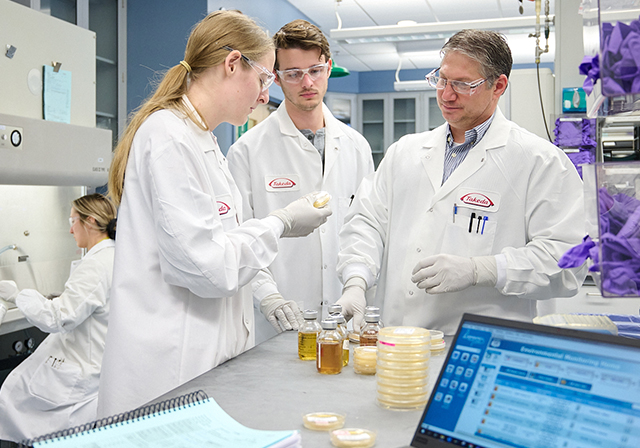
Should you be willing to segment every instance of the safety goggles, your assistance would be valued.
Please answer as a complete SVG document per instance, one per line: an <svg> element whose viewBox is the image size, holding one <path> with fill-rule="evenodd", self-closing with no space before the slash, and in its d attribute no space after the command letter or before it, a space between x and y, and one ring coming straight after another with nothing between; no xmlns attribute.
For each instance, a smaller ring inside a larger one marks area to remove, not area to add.
<svg viewBox="0 0 640 448"><path fill-rule="evenodd" d="M70 227L74 227L72 226L81 218L79 217L70 217L69 219L69 223Z"/></svg>
<svg viewBox="0 0 640 448"><path fill-rule="evenodd" d="M303 79L305 75L308 75L312 81L315 81L325 74L327 70L329 64L328 62L319 64L313 66L306 69L289 69L281 71L276 69L276 71L280 79L288 83L295 84L300 83Z"/></svg>
<svg viewBox="0 0 640 448"><path fill-rule="evenodd" d="M242 58L248 65L252 67L254 71L258 74L261 83L262 91L267 91L273 83L275 79L275 74L263 66L245 56L245 55L241 53ZM222 48L228 51L234 51L234 49L227 46L223 46Z"/></svg>
<svg viewBox="0 0 640 448"><path fill-rule="evenodd" d="M476 88L486 82L486 79L480 79L470 82L451 80L437 76L436 77L436 72L441 68L439 67L433 70L424 77L428 81L429 85L439 90L444 90L448 83L454 92L458 94L469 95L473 94Z"/></svg>

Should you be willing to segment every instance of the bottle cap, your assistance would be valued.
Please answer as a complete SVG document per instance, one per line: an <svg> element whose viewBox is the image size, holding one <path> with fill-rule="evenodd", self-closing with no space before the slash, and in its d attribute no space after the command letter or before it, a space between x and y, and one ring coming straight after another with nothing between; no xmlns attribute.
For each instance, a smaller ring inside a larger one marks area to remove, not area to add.
<svg viewBox="0 0 640 448"><path fill-rule="evenodd" d="M369 314L365 314L364 318L365 322L378 322L380 318L380 315L376 313L377 314L371 313L367 313Z"/></svg>
<svg viewBox="0 0 640 448"><path fill-rule="evenodd" d="M339 304L333 304L328 306L328 312L330 315L334 314L338 314L342 313L342 306Z"/></svg>
<svg viewBox="0 0 640 448"><path fill-rule="evenodd" d="M378 313L379 315L380 308L376 306L366 306L364 312L366 314L371 314Z"/></svg>
<svg viewBox="0 0 640 448"><path fill-rule="evenodd" d="M306 320L313 320L317 319L318 311L316 310L305 310L303 313L303 318Z"/></svg>
<svg viewBox="0 0 640 448"><path fill-rule="evenodd" d="M346 321L345 317L341 314L335 314L331 316L338 324L342 324L347 322Z"/></svg>
<svg viewBox="0 0 640 448"><path fill-rule="evenodd" d="M337 321L333 319L329 320L330 319L324 319L321 324L324 331L325 330L335 330L337 327L338 323Z"/></svg>

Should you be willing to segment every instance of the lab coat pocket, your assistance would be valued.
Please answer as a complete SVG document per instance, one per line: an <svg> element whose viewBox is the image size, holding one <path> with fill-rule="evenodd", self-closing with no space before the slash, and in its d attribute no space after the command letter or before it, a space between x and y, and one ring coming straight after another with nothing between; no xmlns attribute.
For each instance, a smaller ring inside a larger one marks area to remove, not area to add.
<svg viewBox="0 0 640 448"><path fill-rule="evenodd" d="M339 231L344 223L347 214L353 198L343 197L339 197L337 203L337 211L334 207L333 211L336 213L337 223L337 227Z"/></svg>
<svg viewBox="0 0 640 448"><path fill-rule="evenodd" d="M43 411L56 408L65 405L76 402L82 393L79 389L79 383L81 383L81 370L79 366L50 357L36 369L28 385L29 390L35 397L40 399L39 405Z"/></svg>
<svg viewBox="0 0 640 448"><path fill-rule="evenodd" d="M449 223L445 229L441 251L443 253L457 255L466 257L492 255L496 228L497 224L495 215L491 214L481 215L479 220L477 214L465 217L465 214L458 214L455 219L455 223Z"/></svg>

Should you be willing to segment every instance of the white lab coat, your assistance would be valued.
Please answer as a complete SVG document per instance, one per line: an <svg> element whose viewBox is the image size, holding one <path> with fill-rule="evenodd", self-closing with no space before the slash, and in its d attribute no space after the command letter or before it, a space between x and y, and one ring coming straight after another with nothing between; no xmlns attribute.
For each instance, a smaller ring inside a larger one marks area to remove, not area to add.
<svg viewBox="0 0 640 448"><path fill-rule="evenodd" d="M253 314L250 287L244 288L259 270L269 265L276 256L279 234L264 221L252 220L239 225L241 198L228 170L227 163L212 133L202 130L187 118L174 111L164 110L153 113L141 126L134 139L126 171L124 191L119 213L111 309L112 319L108 334L100 385L98 415L102 417L136 408L236 356L253 345Z"/></svg>
<svg viewBox="0 0 640 448"><path fill-rule="evenodd" d="M332 304L340 297L342 285L336 273L337 255L339 248L338 233L348 210L351 200L363 178L374 171L370 146L363 136L334 117L326 105L322 104L325 124L325 163L323 172L322 159L317 149L296 127L288 114L284 101L275 112L240 138L230 149L228 155L230 170L243 196L244 219L265 217L272 211L285 206L302 195L315 191L323 190L329 192L332 197L330 204L333 212L328 221L310 235L303 238L292 238L281 241L279 253L269 269L272 275L267 272L259 273L253 285L256 305L268 295L280 292L285 299L304 303L304 308L322 310L321 304Z"/></svg>
<svg viewBox="0 0 640 448"><path fill-rule="evenodd" d="M109 310L109 294L112 278L115 244L113 240L103 240L90 249L66 282L64 291L59 297L49 300L34 290L26 289L21 291L16 299L16 305L32 325L49 334L34 352L9 374L0 391L0 439L18 441L65 429L94 420L96 416L99 378L107 329Z"/></svg>
<svg viewBox="0 0 640 448"><path fill-rule="evenodd" d="M346 279L364 266L369 273L369 286L375 276L379 276L375 304L381 307L386 326L407 325L443 330L447 335L454 332L464 311L530 321L536 313L536 299L572 296L578 291L586 273L585 269L561 270L556 262L564 252L581 241L584 234L584 211L582 183L575 168L561 150L509 121L497 109L493 122L484 137L441 187L445 149L446 124L430 132L405 136L390 147L374 176L363 181L341 234L341 247L338 270ZM411 282L412 271L419 260L439 252L467 257L503 254L498 256L498 287L472 287L460 292L430 295ZM471 213L489 218L485 221L474 220L469 233Z"/></svg>

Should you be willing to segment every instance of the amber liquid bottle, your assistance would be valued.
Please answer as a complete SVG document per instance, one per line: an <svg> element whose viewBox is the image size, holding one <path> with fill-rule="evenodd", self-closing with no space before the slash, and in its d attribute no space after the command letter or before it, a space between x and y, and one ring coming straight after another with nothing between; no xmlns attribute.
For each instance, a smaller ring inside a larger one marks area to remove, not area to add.
<svg viewBox="0 0 640 448"><path fill-rule="evenodd" d="M364 318L365 324L361 329L359 343L360 341L360 346L376 346L378 338L378 334L380 329L379 322L380 314L365 314Z"/></svg>
<svg viewBox="0 0 640 448"><path fill-rule="evenodd" d="M324 320L322 323L322 331L318 336L317 341L316 364L318 372L322 374L340 374L342 367L342 355L343 351L342 344L343 340L341 335L337 330L337 322L334 320Z"/></svg>

